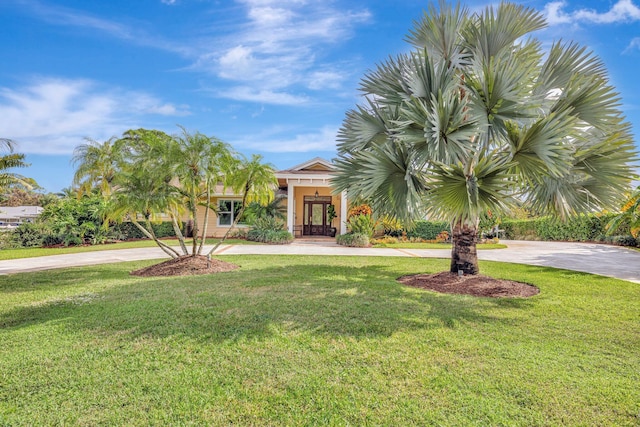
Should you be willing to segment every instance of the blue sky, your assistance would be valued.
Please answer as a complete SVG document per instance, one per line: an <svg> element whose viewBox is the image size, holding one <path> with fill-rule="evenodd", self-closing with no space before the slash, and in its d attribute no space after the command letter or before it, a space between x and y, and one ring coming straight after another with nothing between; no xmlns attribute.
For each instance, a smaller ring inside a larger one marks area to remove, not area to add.
<svg viewBox="0 0 640 427"><path fill-rule="evenodd" d="M0 58L0 136L13 139L32 166L16 171L37 180L47 191L57 191L70 185L74 169L70 162L73 149L87 137L101 142L128 129L144 127L176 134L178 125L222 139L247 155L259 153L280 170L319 156L329 159L335 156L335 136L347 110L359 102L358 84L363 75L389 56L408 50L403 38L428 5L428 1L348 0L129 0L92 1L78 0L1 0L0 5ZM547 15L549 28L535 35L547 45L560 38L586 45L604 60L612 81L622 97L622 108L640 140L640 0L518 1ZM472 10L480 10L492 3L485 1L462 2Z"/></svg>

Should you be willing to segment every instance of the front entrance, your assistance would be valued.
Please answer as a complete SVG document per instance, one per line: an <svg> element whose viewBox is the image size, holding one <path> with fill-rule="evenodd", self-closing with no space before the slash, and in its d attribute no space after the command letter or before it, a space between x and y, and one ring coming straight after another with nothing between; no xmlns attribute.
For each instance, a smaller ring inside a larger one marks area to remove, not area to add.
<svg viewBox="0 0 640 427"><path fill-rule="evenodd" d="M304 211L303 234L305 236L325 236L329 235L330 224L327 224L327 213L328 207L331 203L331 196L304 196Z"/></svg>

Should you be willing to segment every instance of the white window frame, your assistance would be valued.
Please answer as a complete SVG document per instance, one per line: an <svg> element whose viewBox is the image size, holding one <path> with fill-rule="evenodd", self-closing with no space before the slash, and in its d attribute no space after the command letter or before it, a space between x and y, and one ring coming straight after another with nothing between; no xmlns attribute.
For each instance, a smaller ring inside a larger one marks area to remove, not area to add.
<svg viewBox="0 0 640 427"><path fill-rule="evenodd" d="M218 210L217 215L217 226L220 227L227 227L227 228L232 226L235 219L235 203L241 203L242 201L241 199L229 198L221 198L217 200L217 206ZM220 219L223 213L226 214L230 214L231 218L230 224L221 224ZM220 211L220 204L223 202L231 202L231 211ZM238 223L237 226L246 226L246 224L242 223Z"/></svg>

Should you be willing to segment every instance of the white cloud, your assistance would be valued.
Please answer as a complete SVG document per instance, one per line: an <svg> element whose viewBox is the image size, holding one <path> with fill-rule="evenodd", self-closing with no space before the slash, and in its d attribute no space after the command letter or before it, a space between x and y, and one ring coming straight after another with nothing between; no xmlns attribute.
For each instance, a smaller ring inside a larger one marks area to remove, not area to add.
<svg viewBox="0 0 640 427"><path fill-rule="evenodd" d="M327 71L322 71L312 72L308 77L308 81L307 85L310 89L314 90L333 89L338 89L340 86L340 84L345 78L344 74L336 71L329 70Z"/></svg>
<svg viewBox="0 0 640 427"><path fill-rule="evenodd" d="M545 5L544 12L550 25L585 22L601 24L609 24L623 22L634 22L640 20L640 7L636 6L632 0L619 0L606 12L600 13L592 9L581 9L568 13L564 11L567 5L566 1L559 1L551 2Z"/></svg>
<svg viewBox="0 0 640 427"><path fill-rule="evenodd" d="M624 51L624 53L629 53L636 50L640 50L640 37L636 37L635 39L634 37Z"/></svg>
<svg viewBox="0 0 640 427"><path fill-rule="evenodd" d="M166 103L148 94L111 88L105 88L90 80L71 80L44 78L33 82L25 87L17 88L0 88L0 127L3 131L3 136L19 142L21 152L47 154L68 154L88 136L95 139L102 140L121 133L128 128L139 126L138 122L152 115L164 115L177 116L189 114L188 109L183 106L177 107L172 104Z"/></svg>
<svg viewBox="0 0 640 427"><path fill-rule="evenodd" d="M238 86L227 89L218 91L214 94L223 98L227 98L239 101L246 101L277 105L299 105L307 103L309 99L305 96L294 95L288 93L256 88L251 86Z"/></svg>
<svg viewBox="0 0 640 427"><path fill-rule="evenodd" d="M354 26L370 20L370 13L366 11L352 12L333 8L325 2L315 2L300 0L238 0L246 7L245 24L222 40L216 40L214 45L222 47L214 51L203 52L193 67L213 73L223 80L239 83L243 90L237 88L222 92L227 96L238 94L238 100L283 104L289 100L294 106L307 98L291 94L292 88L299 87L316 90L322 88L338 88L345 77L337 64L323 63L321 58L330 45L348 38ZM279 95L266 97L254 94Z"/></svg>
<svg viewBox="0 0 640 427"><path fill-rule="evenodd" d="M176 4L176 0L161 0L161 1L163 4L172 5Z"/></svg>
<svg viewBox="0 0 640 427"><path fill-rule="evenodd" d="M257 135L253 135L249 138L232 141L232 146L253 150L257 150L265 152L277 152L275 153L294 152L298 153L303 152L320 151L335 152L336 146L336 135L339 128L325 127L315 132L295 135L293 138L280 138L276 135L289 131L289 129L274 128Z"/></svg>

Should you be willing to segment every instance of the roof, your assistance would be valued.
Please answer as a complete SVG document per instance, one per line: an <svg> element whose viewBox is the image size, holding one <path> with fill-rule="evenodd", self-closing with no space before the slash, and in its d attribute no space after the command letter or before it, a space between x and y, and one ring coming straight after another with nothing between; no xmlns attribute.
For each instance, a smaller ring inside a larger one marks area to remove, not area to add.
<svg viewBox="0 0 640 427"><path fill-rule="evenodd" d="M34 218L38 216L43 212L43 208L39 206L28 206L6 207L0 206L0 218Z"/></svg>
<svg viewBox="0 0 640 427"><path fill-rule="evenodd" d="M276 172L276 176L280 175L301 174L326 174L334 171L335 167L332 162L329 161L320 157L316 157L312 159L288 169Z"/></svg>

